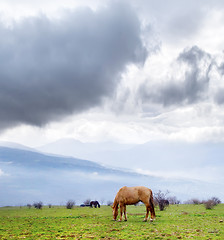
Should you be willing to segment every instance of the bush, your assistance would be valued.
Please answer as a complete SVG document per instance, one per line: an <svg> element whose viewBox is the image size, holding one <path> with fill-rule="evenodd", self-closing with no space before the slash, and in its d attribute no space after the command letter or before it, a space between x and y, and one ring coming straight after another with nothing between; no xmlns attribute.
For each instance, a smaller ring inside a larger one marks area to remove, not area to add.
<svg viewBox="0 0 224 240"><path fill-rule="evenodd" d="M72 209L75 204L76 203L72 200L68 200L70 201L67 201L66 206L67 209Z"/></svg>
<svg viewBox="0 0 224 240"><path fill-rule="evenodd" d="M215 204L216 205L220 204L221 202L221 200L216 197L212 197L211 199Z"/></svg>
<svg viewBox="0 0 224 240"><path fill-rule="evenodd" d="M155 205L158 205L160 210L161 211L165 210L166 207L169 206L169 202L166 197L166 196L169 192L167 191L166 193L162 193L162 192L163 191L159 190L160 191L154 194L155 201Z"/></svg>
<svg viewBox="0 0 224 240"><path fill-rule="evenodd" d="M201 201L195 198L193 198L192 201L193 204L197 205L203 203Z"/></svg>
<svg viewBox="0 0 224 240"><path fill-rule="evenodd" d="M184 202L184 204L192 204L199 205L197 204L202 204L205 202L198 200L200 199L195 198L191 198L193 199L190 199Z"/></svg>
<svg viewBox="0 0 224 240"><path fill-rule="evenodd" d="M221 201L216 197L211 197L213 198L206 200L208 201L204 201L204 205L206 209L213 209L214 207L215 206L221 203Z"/></svg>
<svg viewBox="0 0 224 240"><path fill-rule="evenodd" d="M33 206L31 204L27 204L27 206L29 209Z"/></svg>
<svg viewBox="0 0 224 240"><path fill-rule="evenodd" d="M204 202L204 204L205 208L208 209L213 209L214 205L215 206L213 201L211 199Z"/></svg>
<svg viewBox="0 0 224 240"><path fill-rule="evenodd" d="M36 202L32 205L37 209L42 209L43 205L43 204L40 200L39 202Z"/></svg>
<svg viewBox="0 0 224 240"><path fill-rule="evenodd" d="M167 200L169 201L169 204L179 204L182 202L176 198L178 197L172 196L170 198L169 196Z"/></svg>
<svg viewBox="0 0 224 240"><path fill-rule="evenodd" d="M91 199L86 199L83 203L85 204L83 205L88 205L86 206L90 205Z"/></svg>

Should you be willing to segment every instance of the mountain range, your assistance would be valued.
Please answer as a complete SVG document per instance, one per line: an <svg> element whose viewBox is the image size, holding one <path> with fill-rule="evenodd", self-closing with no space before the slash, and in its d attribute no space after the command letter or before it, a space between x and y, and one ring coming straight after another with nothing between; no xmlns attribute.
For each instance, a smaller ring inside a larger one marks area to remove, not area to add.
<svg viewBox="0 0 224 240"><path fill-rule="evenodd" d="M224 178L223 174L224 170L224 163L223 159L224 155L224 143L208 143L204 142L200 143L193 143L174 141L167 142L165 141L156 141L138 145L111 143L112 142L100 143L84 143L71 139L61 139L55 142L39 147L38 150L47 153L59 154L65 156L70 156L93 161L106 166L110 166L122 168L126 168L143 173L149 173L152 175L163 177L183 177L191 179L196 179L206 181L210 181L219 183L224 182Z"/></svg>
<svg viewBox="0 0 224 240"><path fill-rule="evenodd" d="M64 152L59 152L43 153L43 147L37 149L33 149L12 143L0 143L0 206L13 205L22 205L36 201L42 201L46 204L64 204L67 200L74 199L78 205L88 198L102 202L112 201L119 188L125 185L129 186L140 185L148 186L155 192L159 190L165 191L169 190L171 195L183 200L189 199L193 197L204 198L214 196L224 199L223 194L220 190L223 186L223 182L215 183L198 179L174 176L174 177L161 176L158 174L153 174L153 171L147 171L148 162L142 167L141 171L134 168L131 163L134 158L134 152L140 148L147 149L144 145L137 146L113 144L107 143L103 145L95 144L94 147L87 144L76 142L80 146L79 155L82 151L86 154L86 160L73 156L68 150L68 141L73 142L67 138L67 154L71 156L63 156ZM114 157L114 163L109 161L103 162L101 156L109 154L110 157L117 155L119 160L131 151L133 155L129 155L130 165L126 157L124 160L127 164L117 164L117 159ZM98 150L99 162L89 160L92 155L97 156ZM57 145L55 149L63 151L63 144ZM70 147L75 151L77 145L71 144ZM138 158L143 158L143 150L141 150L142 155ZM144 164L139 160L139 166Z"/></svg>

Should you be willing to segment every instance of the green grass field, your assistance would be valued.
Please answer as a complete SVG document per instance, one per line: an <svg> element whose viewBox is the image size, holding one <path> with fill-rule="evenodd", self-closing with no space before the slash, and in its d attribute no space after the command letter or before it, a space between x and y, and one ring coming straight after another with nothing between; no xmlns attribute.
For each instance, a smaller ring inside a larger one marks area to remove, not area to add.
<svg viewBox="0 0 224 240"><path fill-rule="evenodd" d="M211 210L206 210L204 205L175 205L169 206L166 210L161 212L156 208L157 219L153 222L143 222L145 211L145 207L141 205L139 206L127 206L128 222L116 222L112 221L112 208L103 205L100 209L75 207L72 209L67 209L64 207L53 207L51 208L45 207L41 210L24 207L6 207L0 208L0 239L90 239L224 239L224 208L224 204L220 204Z"/></svg>

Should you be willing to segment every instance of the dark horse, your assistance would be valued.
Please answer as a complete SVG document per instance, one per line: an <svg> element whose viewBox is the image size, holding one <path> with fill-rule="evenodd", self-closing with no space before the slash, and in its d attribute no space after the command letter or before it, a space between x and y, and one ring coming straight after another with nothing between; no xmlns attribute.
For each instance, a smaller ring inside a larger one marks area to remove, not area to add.
<svg viewBox="0 0 224 240"><path fill-rule="evenodd" d="M146 208L146 215L143 221L147 221L150 210L151 216L150 221L154 221L152 220L156 217L155 215L153 199L153 195L151 189L142 186L132 187L127 187L125 186L120 189L117 194L114 200L113 207L112 205L113 211L113 220L116 220L118 213L118 205L120 205L120 220L118 221L122 221L122 215L124 211L125 222L126 221L127 221L126 209L126 205L132 205L137 203L141 201L145 204Z"/></svg>
<svg viewBox="0 0 224 240"><path fill-rule="evenodd" d="M90 203L90 207L92 207L94 206L96 209L98 205L98 208L100 208L100 205L98 201L91 201Z"/></svg>

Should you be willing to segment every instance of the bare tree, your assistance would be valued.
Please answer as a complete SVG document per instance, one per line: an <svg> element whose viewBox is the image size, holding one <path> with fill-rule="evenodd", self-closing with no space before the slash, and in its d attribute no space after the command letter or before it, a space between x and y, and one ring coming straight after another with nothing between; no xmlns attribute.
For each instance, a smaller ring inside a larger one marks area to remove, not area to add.
<svg viewBox="0 0 224 240"><path fill-rule="evenodd" d="M176 196L171 196L166 199L169 201L169 204L180 204L181 202L182 201L178 200Z"/></svg>
<svg viewBox="0 0 224 240"><path fill-rule="evenodd" d="M215 206L221 203L220 199L219 199L216 197L211 197L213 198L206 200L208 201L204 201L204 205L206 209L213 209L214 207Z"/></svg>
<svg viewBox="0 0 224 240"><path fill-rule="evenodd" d="M29 209L33 206L31 204L27 204L27 206Z"/></svg>
<svg viewBox="0 0 224 240"><path fill-rule="evenodd" d="M202 203L203 202L196 198L193 198L192 201L193 204L197 205Z"/></svg>
<svg viewBox="0 0 224 240"><path fill-rule="evenodd" d="M160 190L156 193L154 193L155 205L158 205L160 210L161 211L165 210L165 208L169 205L169 201L168 200L166 197L166 196L169 192L168 191L165 193L164 193Z"/></svg>
<svg viewBox="0 0 224 240"><path fill-rule="evenodd" d="M216 197L212 197L211 200L215 203L213 204L217 205L221 203L221 200L220 199Z"/></svg>
<svg viewBox="0 0 224 240"><path fill-rule="evenodd" d="M68 209L72 209L75 204L75 201L71 200L68 200L66 204L66 208Z"/></svg>
<svg viewBox="0 0 224 240"><path fill-rule="evenodd" d="M91 199L86 199L83 203L86 205L90 205Z"/></svg>

